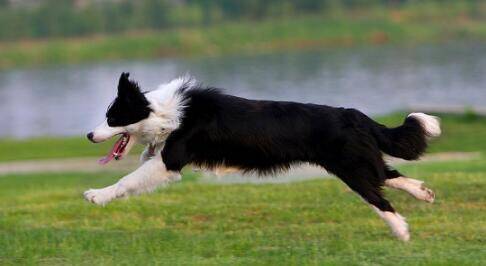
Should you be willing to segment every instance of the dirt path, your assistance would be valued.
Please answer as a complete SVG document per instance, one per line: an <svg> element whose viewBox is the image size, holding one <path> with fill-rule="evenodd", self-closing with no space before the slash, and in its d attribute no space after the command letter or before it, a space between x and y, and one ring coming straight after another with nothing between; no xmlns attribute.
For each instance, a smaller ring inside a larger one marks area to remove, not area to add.
<svg viewBox="0 0 486 266"><path fill-rule="evenodd" d="M33 173L38 172L85 172L90 173L94 172L113 171L126 172L136 168L138 164L138 157L130 156L120 161L114 161L104 166L97 163L99 158L90 158L92 157L82 158L56 159L36 160L5 162L0 163L0 175L13 174Z"/></svg>
<svg viewBox="0 0 486 266"><path fill-rule="evenodd" d="M138 157L130 156L120 161L114 161L104 166L99 165L96 158L80 158L58 159L23 161L7 162L0 163L0 175L33 173L38 172L85 172L90 173L107 171L128 172L136 168L139 164ZM450 152L444 153L431 154L424 156L420 162L429 161L468 160L480 157L480 153L476 152ZM291 177L300 176L304 177L309 176L313 177L322 175L322 169L317 167L309 166L304 166L293 169L289 174L284 175ZM393 158L387 158L386 160L393 164L411 163L410 162ZM279 177L280 181L285 180Z"/></svg>

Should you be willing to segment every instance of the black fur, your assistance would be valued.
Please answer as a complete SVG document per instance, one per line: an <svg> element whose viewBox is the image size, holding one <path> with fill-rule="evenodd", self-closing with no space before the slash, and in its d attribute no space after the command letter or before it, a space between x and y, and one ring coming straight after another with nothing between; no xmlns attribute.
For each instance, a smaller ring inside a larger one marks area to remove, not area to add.
<svg viewBox="0 0 486 266"><path fill-rule="evenodd" d="M392 206L381 194L381 187L385 179L397 177L400 173L386 166L382 158L382 151L391 155L409 160L416 159L426 150L426 136L420 123L413 118L407 118L402 126L394 128L386 128L355 109L337 108L321 105L284 102L251 100L223 94L219 90L208 88L193 88L179 91L185 98L185 108L180 127L169 135L162 153L163 160L168 170L179 171L188 163L211 168L223 165L238 168L246 172L256 172L263 175L271 174L288 169L291 165L306 162L321 166L337 176L370 203L383 211L394 211Z"/></svg>
<svg viewBox="0 0 486 266"><path fill-rule="evenodd" d="M108 125L112 127L124 126L138 122L148 117L151 111L149 103L136 82L129 80L129 73L122 73L119 80L117 97L110 106L106 114Z"/></svg>

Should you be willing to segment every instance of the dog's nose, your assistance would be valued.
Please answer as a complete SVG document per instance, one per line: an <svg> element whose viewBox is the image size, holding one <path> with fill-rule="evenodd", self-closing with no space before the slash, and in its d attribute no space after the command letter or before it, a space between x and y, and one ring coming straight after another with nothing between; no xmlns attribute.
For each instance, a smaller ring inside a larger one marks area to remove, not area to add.
<svg viewBox="0 0 486 266"><path fill-rule="evenodd" d="M87 138L92 142L96 142L93 140L94 134L93 132L89 132L87 135Z"/></svg>

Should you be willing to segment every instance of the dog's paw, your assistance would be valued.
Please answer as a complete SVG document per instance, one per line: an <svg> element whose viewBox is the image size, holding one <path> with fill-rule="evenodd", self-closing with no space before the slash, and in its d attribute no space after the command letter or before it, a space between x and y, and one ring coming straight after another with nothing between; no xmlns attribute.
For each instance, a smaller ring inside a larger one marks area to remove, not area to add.
<svg viewBox="0 0 486 266"><path fill-rule="evenodd" d="M435 198L435 193L430 189L426 187L422 184L421 183L420 189L420 193L418 193L417 198L418 198L427 202L432 203L434 202Z"/></svg>
<svg viewBox="0 0 486 266"><path fill-rule="evenodd" d="M90 189L84 192L84 198L88 201L95 204L103 206L105 205L117 197L116 194L116 188L113 186L112 186L100 189Z"/></svg>

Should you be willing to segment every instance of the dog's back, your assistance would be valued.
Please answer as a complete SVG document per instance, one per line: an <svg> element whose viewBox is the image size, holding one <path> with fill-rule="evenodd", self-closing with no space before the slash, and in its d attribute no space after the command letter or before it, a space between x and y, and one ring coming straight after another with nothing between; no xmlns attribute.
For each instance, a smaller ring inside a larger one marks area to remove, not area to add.
<svg viewBox="0 0 486 266"><path fill-rule="evenodd" d="M170 151L173 146L185 146L183 161L206 167L213 167L222 165L265 174L287 169L294 163L307 162L322 165L329 168L337 158L361 155L378 156L383 152L405 159L416 159L425 151L427 135L422 126L422 121L413 116L408 118L402 126L391 129L377 123L367 116L354 109L338 108L322 105L287 102L251 100L224 94L215 89L193 89L185 92L185 108L180 127L169 136L164 152ZM169 170L181 166L174 156L163 156ZM343 149L348 151L343 155Z"/></svg>
<svg viewBox="0 0 486 266"><path fill-rule="evenodd" d="M180 140L184 139L185 146L192 163L206 167L213 167L221 165L236 167L245 171L255 171L261 174L267 174L286 169L293 163L306 162L317 163L322 162L323 158L334 152L347 137L343 115L347 109L319 105L290 102L264 101L251 100L223 94L213 90L193 90L188 97L180 128L167 139L165 152L173 146L181 146ZM167 159L166 163L170 170L172 159L168 156L162 156Z"/></svg>
<svg viewBox="0 0 486 266"><path fill-rule="evenodd" d="M252 171L262 174L270 174L287 169L293 164L305 162L322 166L338 177L365 200L390 226L395 235L405 241L409 239L408 226L404 219L383 196L381 189L383 185L406 191L416 198L429 202L434 202L434 192L423 186L422 181L409 178L386 165L382 157L382 152L409 160L417 159L424 153L429 139L441 134L438 118L421 113L410 114L401 126L389 128L376 122L357 110L302 103L250 100L223 94L215 89L203 88L193 80L177 79L150 93L143 94L135 82L128 80L128 73L123 73L120 78L118 96L107 113L107 120L87 137L95 143L121 133L122 137L116 144L108 159L115 158L126 153L126 149L136 138L149 145L141 167L112 186L96 190L89 190L84 194L87 199L98 204L104 204L114 198L150 191L162 183L179 178L181 169L189 164L210 168L224 166L238 169L247 172Z"/></svg>

